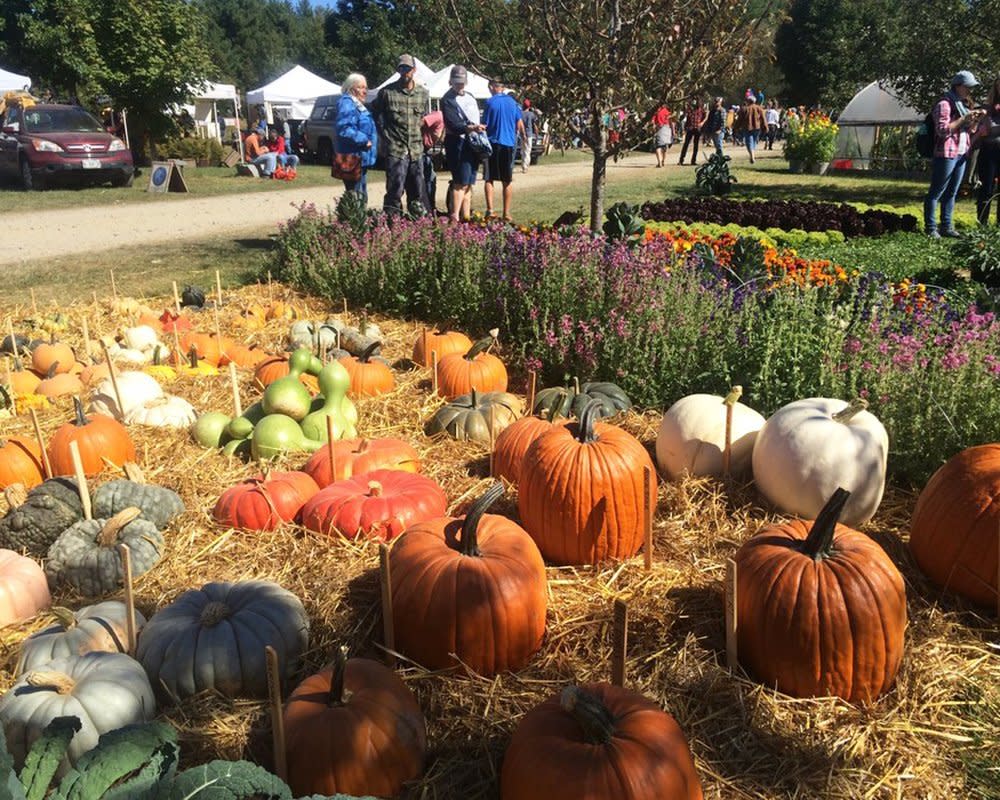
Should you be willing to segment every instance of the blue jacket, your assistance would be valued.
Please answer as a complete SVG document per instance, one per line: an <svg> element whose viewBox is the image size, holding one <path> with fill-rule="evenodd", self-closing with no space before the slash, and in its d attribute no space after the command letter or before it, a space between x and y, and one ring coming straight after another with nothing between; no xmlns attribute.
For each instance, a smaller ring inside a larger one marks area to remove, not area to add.
<svg viewBox="0 0 1000 800"><path fill-rule="evenodd" d="M367 109L359 109L352 96L344 95L339 99L336 126L336 152L342 154L356 154L361 156L363 167L370 167L376 162L378 147L378 140L374 119ZM372 142L371 149L365 149L368 141Z"/></svg>

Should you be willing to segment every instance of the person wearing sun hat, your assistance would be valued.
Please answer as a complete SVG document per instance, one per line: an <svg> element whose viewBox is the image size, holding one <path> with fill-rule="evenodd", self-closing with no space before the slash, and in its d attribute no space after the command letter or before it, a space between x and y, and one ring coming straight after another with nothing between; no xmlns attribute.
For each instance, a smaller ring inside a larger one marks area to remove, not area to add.
<svg viewBox="0 0 1000 800"><path fill-rule="evenodd" d="M402 196L405 188L408 206L419 200L425 213L430 209L426 194L422 163L424 148L421 125L423 116L428 113L430 106L428 89L415 81L415 60L412 55L404 54L398 58L398 80L381 89L371 109L379 125L379 132L388 147L385 161L386 189L382 208L391 213L402 213Z"/></svg>
<svg viewBox="0 0 1000 800"><path fill-rule="evenodd" d="M980 84L969 70L959 71L952 79L949 91L936 103L932 112L932 118L934 122L935 144L932 162L930 187L924 203L925 231L932 238L959 236L954 227L953 212L956 198L965 173L972 134L978 127L984 116L984 111L970 110L971 90ZM941 206L941 231L939 232L936 218L938 205Z"/></svg>

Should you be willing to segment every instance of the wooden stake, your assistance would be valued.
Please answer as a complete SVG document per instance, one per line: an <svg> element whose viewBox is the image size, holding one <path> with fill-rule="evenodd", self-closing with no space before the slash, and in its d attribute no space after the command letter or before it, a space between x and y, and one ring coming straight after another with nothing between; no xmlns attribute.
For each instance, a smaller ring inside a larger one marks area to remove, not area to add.
<svg viewBox="0 0 1000 800"><path fill-rule="evenodd" d="M84 348L84 352L88 359L91 358L91 344L88 321L86 315L83 315L81 319L82 331Z"/></svg>
<svg viewBox="0 0 1000 800"><path fill-rule="evenodd" d="M265 649L266 664L273 738L275 774L283 780L287 780L287 755L286 751L279 663L276 651L272 646L268 645Z"/></svg>
<svg viewBox="0 0 1000 800"><path fill-rule="evenodd" d="M93 518L90 494L77 441L71 441L69 446L74 468L74 472L78 485L78 489L85 519L90 520Z"/></svg>
<svg viewBox="0 0 1000 800"><path fill-rule="evenodd" d="M392 652L395 650L393 613L391 587L391 570L389 556L389 546L383 542L379 548L381 600L383 619L383 629L384 645L387 651L386 656L386 664L391 667L395 666L396 659Z"/></svg>
<svg viewBox="0 0 1000 800"><path fill-rule="evenodd" d="M103 353L108 367L109 373L120 417L124 423L125 411L117 379L117 369L111 357L106 341L102 340L101 344Z"/></svg>
<svg viewBox="0 0 1000 800"><path fill-rule="evenodd" d="M327 445L327 449L330 471L330 483L336 482L336 456L334 447L333 420L332 416L326 416L326 427L328 439Z"/></svg>
<svg viewBox="0 0 1000 800"><path fill-rule="evenodd" d="M35 292L34 288L30 288L30 294L33 312L33 316L37 318L38 316L38 311Z"/></svg>
<svg viewBox="0 0 1000 800"><path fill-rule="evenodd" d="M1000 522L998 522L998 531L997 554L997 612L999 618L1000 616Z"/></svg>
<svg viewBox="0 0 1000 800"><path fill-rule="evenodd" d="M126 612L126 653L130 656L134 654L136 645L135 608L134 597L133 574L130 547L123 543L118 546L122 558L124 577L124 585Z"/></svg>
<svg viewBox="0 0 1000 800"><path fill-rule="evenodd" d="M213 310L214 314L214 321L215 333L217 341L217 345L221 354L223 350L223 343L221 331L219 312L218 306L215 306Z"/></svg>
<svg viewBox="0 0 1000 800"><path fill-rule="evenodd" d="M269 304L273 303L273 294L272 275L270 269L267 272L267 282L268 296Z"/></svg>
<svg viewBox="0 0 1000 800"><path fill-rule="evenodd" d="M736 561L730 557L726 563L725 606L726 641L726 653L727 665L730 671L736 671L738 663L738 641L737 637L738 629L738 570Z"/></svg>
<svg viewBox="0 0 1000 800"><path fill-rule="evenodd" d="M734 406L738 401L742 394L742 387L738 385L731 388L729 393L724 399L725 411L726 415L725 422L725 434L723 454L723 476L728 478L731 470L732 428Z"/></svg>
<svg viewBox="0 0 1000 800"><path fill-rule="evenodd" d="M424 366L430 364L429 339L429 330L425 326L422 333L423 357Z"/></svg>
<svg viewBox="0 0 1000 800"><path fill-rule="evenodd" d="M643 466L643 493L644 497L643 506L644 556L644 566L647 571L652 570L653 540L653 515L651 506L653 502L653 481L652 470L650 466Z"/></svg>
<svg viewBox="0 0 1000 800"><path fill-rule="evenodd" d="M117 302L118 295L114 272L113 268L112 270L109 270L110 275L110 279L113 299Z"/></svg>
<svg viewBox="0 0 1000 800"><path fill-rule="evenodd" d="M11 340L14 357L18 360L20 357L19 350L16 337L14 332L12 320L8 317L7 326L8 334Z"/></svg>
<svg viewBox="0 0 1000 800"><path fill-rule="evenodd" d="M343 299L343 312L345 315L348 314L348 302L346 296L344 296Z"/></svg>
<svg viewBox="0 0 1000 800"><path fill-rule="evenodd" d="M35 434L41 453L43 470L45 479L53 477L51 465L37 415L36 410L32 408L29 410Z"/></svg>
<svg viewBox="0 0 1000 800"><path fill-rule="evenodd" d="M173 295L175 306L175 312L178 316L181 312L180 298L178 291L177 282L173 280L172 285Z"/></svg>
<svg viewBox="0 0 1000 800"><path fill-rule="evenodd" d="M93 304L95 305L99 305L98 295L97 294L96 290L92 292Z"/></svg>
<svg viewBox="0 0 1000 800"><path fill-rule="evenodd" d="M611 683L623 688L626 674L626 658L628 627L628 610L626 602L620 599L615 599L613 609L612 648L612 672Z"/></svg>
<svg viewBox="0 0 1000 800"><path fill-rule="evenodd" d="M431 355L432 371L432 394L438 394L438 355L436 350L434 350Z"/></svg>
<svg viewBox="0 0 1000 800"><path fill-rule="evenodd" d="M184 360L185 354L182 352L178 330L176 324L174 324L172 332L174 341L175 351L175 363L182 366L185 362Z"/></svg>
<svg viewBox="0 0 1000 800"><path fill-rule="evenodd" d="M243 412L238 382L236 366L234 362L230 361L229 365L229 369L233 399L234 411L236 417L242 416Z"/></svg>
<svg viewBox="0 0 1000 800"><path fill-rule="evenodd" d="M217 293L217 304L220 308L223 303L222 288L220 271L216 269L215 273Z"/></svg>
<svg viewBox="0 0 1000 800"><path fill-rule="evenodd" d="M15 417L17 416L17 402L12 382L12 376L10 368L8 366L6 373L7 386L10 403L10 407L11 415Z"/></svg>
<svg viewBox="0 0 1000 800"><path fill-rule="evenodd" d="M527 406L526 411L526 415L531 415L535 401L537 377L537 373L533 370L529 372L528 379Z"/></svg>
<svg viewBox="0 0 1000 800"><path fill-rule="evenodd" d="M496 437L495 430L495 406L491 403L489 414L489 476L494 477L494 461L495 441Z"/></svg>

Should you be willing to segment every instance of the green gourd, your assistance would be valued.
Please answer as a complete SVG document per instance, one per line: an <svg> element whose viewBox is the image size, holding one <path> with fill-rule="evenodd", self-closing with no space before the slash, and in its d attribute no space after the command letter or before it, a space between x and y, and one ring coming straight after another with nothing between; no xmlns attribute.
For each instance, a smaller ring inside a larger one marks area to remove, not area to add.
<svg viewBox="0 0 1000 800"><path fill-rule="evenodd" d="M222 446L227 437L227 429L231 422L231 417L221 412L206 412L197 419L191 430L193 438L201 447L216 449Z"/></svg>
<svg viewBox="0 0 1000 800"><path fill-rule="evenodd" d="M312 439L306 436L299 424L289 417L279 414L265 416L255 427L251 440L251 452L254 459L261 460L270 459L289 452L312 452L322 446L322 441Z"/></svg>
<svg viewBox="0 0 1000 800"><path fill-rule="evenodd" d="M273 382L266 388L261 402L264 412L269 415L280 414L287 416L296 421L300 421L309 413L311 398L308 391L296 376L289 375Z"/></svg>
<svg viewBox="0 0 1000 800"><path fill-rule="evenodd" d="M246 409L241 416L233 419L227 428L227 432L230 437L234 439L245 439L251 435L256 424L267 415L263 408L263 404L259 401Z"/></svg>
<svg viewBox="0 0 1000 800"><path fill-rule="evenodd" d="M239 439L233 439L225 444L222 449L223 456L237 456L245 460L251 458L251 437Z"/></svg>
<svg viewBox="0 0 1000 800"><path fill-rule="evenodd" d="M331 418L333 425L333 434L336 439L356 438L357 409L346 394L350 386L350 377L345 367L338 362L334 361L324 366L318 377L321 396L313 401L313 411L301 421L301 429L306 437L324 443L328 440L327 431L327 417Z"/></svg>

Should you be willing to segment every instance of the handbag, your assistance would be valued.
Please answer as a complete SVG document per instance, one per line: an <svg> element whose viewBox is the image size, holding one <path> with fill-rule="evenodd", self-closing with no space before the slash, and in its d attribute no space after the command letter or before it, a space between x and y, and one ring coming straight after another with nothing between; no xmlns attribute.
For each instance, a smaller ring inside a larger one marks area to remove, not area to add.
<svg viewBox="0 0 1000 800"><path fill-rule="evenodd" d="M356 154L352 154L334 153L331 165L331 178L347 181L356 182L361 179L362 171L361 157Z"/></svg>
<svg viewBox="0 0 1000 800"><path fill-rule="evenodd" d="M479 131L474 132L466 132L465 137L466 141L472 151L480 160L484 160L488 158L492 155L493 149L488 137L485 132ZM467 126L473 124L456 100L456 105L462 118Z"/></svg>

